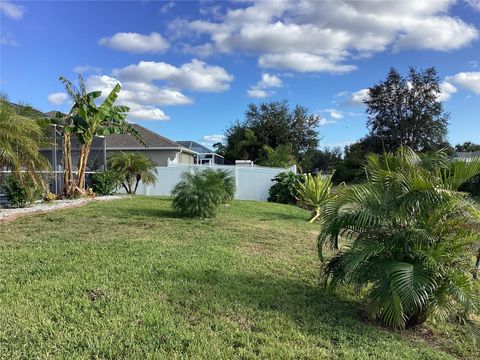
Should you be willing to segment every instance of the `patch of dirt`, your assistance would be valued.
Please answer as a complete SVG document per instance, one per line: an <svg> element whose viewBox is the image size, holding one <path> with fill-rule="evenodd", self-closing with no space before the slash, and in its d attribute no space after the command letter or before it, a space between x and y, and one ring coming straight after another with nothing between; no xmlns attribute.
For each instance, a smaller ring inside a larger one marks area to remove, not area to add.
<svg viewBox="0 0 480 360"><path fill-rule="evenodd" d="M91 289L87 291L87 293L89 300L93 302L105 300L107 299L107 291L104 289Z"/></svg>

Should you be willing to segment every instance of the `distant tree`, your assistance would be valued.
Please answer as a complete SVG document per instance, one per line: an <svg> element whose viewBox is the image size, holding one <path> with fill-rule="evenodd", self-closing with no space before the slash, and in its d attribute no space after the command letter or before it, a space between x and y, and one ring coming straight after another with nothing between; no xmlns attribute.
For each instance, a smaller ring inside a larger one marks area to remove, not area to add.
<svg viewBox="0 0 480 360"><path fill-rule="evenodd" d="M276 149L272 149L272 148L268 146L264 146L265 160L260 161L259 165L274 167L281 167L286 168L291 166L295 164L296 160L292 154L291 145L279 145Z"/></svg>
<svg viewBox="0 0 480 360"><path fill-rule="evenodd" d="M313 172L317 170L317 169L322 172L327 172L331 173L333 169L335 169L338 163L342 162L342 149L339 147L332 148L328 148L318 149L308 152L305 157L303 164L303 172Z"/></svg>
<svg viewBox="0 0 480 360"><path fill-rule="evenodd" d="M403 77L396 69L391 68L385 80L375 85L369 89L369 97L365 102L369 116L367 124L370 129L370 136L377 139L382 143L385 151L391 151L406 145L416 151L429 151L445 147L446 143L447 126L449 114L444 111L442 102L437 98L441 91L437 71L433 67L418 71L410 66L408 77Z"/></svg>
<svg viewBox="0 0 480 360"><path fill-rule="evenodd" d="M301 106L290 109L286 100L267 103L258 105L250 104L245 114L245 119L237 122L227 129L225 145L221 147L217 147L217 151L230 160L243 159L249 159L257 162L265 160L267 155L265 151L264 145L276 150L281 145L290 146L293 157L299 162L303 161L307 152L315 150L319 141L317 129L319 120L317 116L308 113L307 109Z"/></svg>
<svg viewBox="0 0 480 360"><path fill-rule="evenodd" d="M455 151L460 152L473 152L480 151L480 144L476 144L468 141L461 144L457 144L455 147Z"/></svg>

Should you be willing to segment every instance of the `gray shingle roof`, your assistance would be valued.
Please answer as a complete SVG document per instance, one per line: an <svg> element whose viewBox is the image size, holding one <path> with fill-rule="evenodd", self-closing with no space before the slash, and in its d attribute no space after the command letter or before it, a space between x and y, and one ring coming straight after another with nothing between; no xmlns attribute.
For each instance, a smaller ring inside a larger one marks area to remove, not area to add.
<svg viewBox="0 0 480 360"><path fill-rule="evenodd" d="M137 124L132 124L135 129L136 129L148 148L182 148L182 145L160 135L144 127ZM114 134L106 136L107 149L145 149L145 146L136 140L132 135L128 134Z"/></svg>
<svg viewBox="0 0 480 360"><path fill-rule="evenodd" d="M199 153L214 153L214 151L197 142L193 141L178 141L176 142L187 148Z"/></svg>

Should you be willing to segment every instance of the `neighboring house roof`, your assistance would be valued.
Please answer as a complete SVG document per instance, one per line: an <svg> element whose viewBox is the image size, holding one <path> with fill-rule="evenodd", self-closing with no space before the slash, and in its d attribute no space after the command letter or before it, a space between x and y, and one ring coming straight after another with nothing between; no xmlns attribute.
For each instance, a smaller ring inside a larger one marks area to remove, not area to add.
<svg viewBox="0 0 480 360"><path fill-rule="evenodd" d="M138 141L131 134L114 134L106 136L106 144L107 150L159 150L163 149L168 150L182 150L192 154L197 153L192 149L185 147L178 143L160 135L138 124L131 124L137 131L147 146L145 146Z"/></svg>
<svg viewBox="0 0 480 360"><path fill-rule="evenodd" d="M181 144L181 145L198 153L214 153L214 151L197 142L193 141L177 141L177 143Z"/></svg>

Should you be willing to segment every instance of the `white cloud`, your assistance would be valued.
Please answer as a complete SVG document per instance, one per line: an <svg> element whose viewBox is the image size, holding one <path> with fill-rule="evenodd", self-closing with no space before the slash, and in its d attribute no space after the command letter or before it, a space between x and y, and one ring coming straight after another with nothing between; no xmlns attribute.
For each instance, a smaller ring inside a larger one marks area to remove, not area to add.
<svg viewBox="0 0 480 360"><path fill-rule="evenodd" d="M369 89L361 89L361 90L351 93L345 100L343 104L349 106L362 106L364 105L364 101L368 99L369 95Z"/></svg>
<svg viewBox="0 0 480 360"><path fill-rule="evenodd" d="M228 90L234 77L231 75L222 67L209 65L202 61L193 58L193 60L178 67L162 62L144 61L122 68L112 70L113 75L122 80L141 82L147 82L157 80L161 80L166 81L171 87L182 89L187 89L205 92L220 92Z"/></svg>
<svg viewBox="0 0 480 360"><path fill-rule="evenodd" d="M270 54L262 55L259 59L259 63L260 67L265 68L287 69L299 72L319 72L342 73L346 73L356 69L356 66L352 65L346 65L338 64L323 57L306 53L290 53L288 54Z"/></svg>
<svg viewBox="0 0 480 360"><path fill-rule="evenodd" d="M468 61L468 64L473 68L477 68L478 66L478 61L476 60L470 60L472 61Z"/></svg>
<svg viewBox="0 0 480 360"><path fill-rule="evenodd" d="M472 8L475 10L480 11L480 0L466 0L466 1L470 6Z"/></svg>
<svg viewBox="0 0 480 360"><path fill-rule="evenodd" d="M51 94L48 96L48 102L53 105L61 105L66 103L69 101L69 97L66 93L60 92L56 92Z"/></svg>
<svg viewBox="0 0 480 360"><path fill-rule="evenodd" d="M202 141L205 143L212 144L220 142L222 142L225 140L225 136L220 134L216 134L212 135L206 135L202 137L201 141Z"/></svg>
<svg viewBox="0 0 480 360"><path fill-rule="evenodd" d="M113 36L101 38L99 41L100 45L106 46L116 50L126 51L132 53L163 53L170 46L168 42L161 34L154 32L150 33L150 35L145 35L137 33L129 33L121 32L113 35Z"/></svg>
<svg viewBox="0 0 480 360"><path fill-rule="evenodd" d="M480 94L480 72L461 72L451 76L446 76L445 81L449 82L475 92L476 94Z"/></svg>
<svg viewBox="0 0 480 360"><path fill-rule="evenodd" d="M329 113L330 117L332 117L334 119L340 119L344 117L344 113L341 111L334 109L326 109L322 111L325 112Z"/></svg>
<svg viewBox="0 0 480 360"><path fill-rule="evenodd" d="M184 50L204 56L217 53L234 54L241 52L259 56L259 66L266 68L290 69L299 72L321 72L344 73L355 69L354 65L344 63L349 60L369 56L392 49L402 50L408 48L447 51L467 46L480 36L475 26L449 14L450 9L456 0L417 0L406 5L403 1L384 0L380 1L331 1L299 0L297 1L269 1L233 2L219 9L213 19L207 14L204 19L190 21L178 19L170 23L170 31L176 35L188 40Z"/></svg>
<svg viewBox="0 0 480 360"><path fill-rule="evenodd" d="M121 83L122 89L119 94L118 100L119 104L125 105L130 107L129 117L145 120L165 120L169 119L165 112L156 106L179 105L185 105L193 103L194 101L177 90L166 88L161 88L151 83L139 82L121 82L115 78L105 75L91 75L86 82L87 91L97 90L102 91L102 97L105 97L117 83Z"/></svg>
<svg viewBox="0 0 480 360"><path fill-rule="evenodd" d="M279 77L267 73L263 73L260 80L254 85L250 87L247 91L248 96L256 98L264 98L275 94L275 91L267 90L268 89L281 87L283 85L282 81Z"/></svg>
<svg viewBox="0 0 480 360"><path fill-rule="evenodd" d="M161 7L159 11L160 13L165 14L169 12L176 5L175 2L171 1Z"/></svg>
<svg viewBox="0 0 480 360"><path fill-rule="evenodd" d="M452 84L446 81L445 81L440 84L440 89L441 91L439 95L438 93L437 99L440 101L446 101L450 98L452 94L457 92L458 91L456 87Z"/></svg>
<svg viewBox="0 0 480 360"><path fill-rule="evenodd" d="M13 3L10 1L2 0L0 3L0 13L4 14L4 15L13 19L17 20L22 18L26 10L27 9L23 6L18 4Z"/></svg>
<svg viewBox="0 0 480 360"><path fill-rule="evenodd" d="M333 124L337 122L336 121L332 119L328 119L324 117L320 116L319 117L319 124L320 126L324 126L329 124Z"/></svg>
<svg viewBox="0 0 480 360"><path fill-rule="evenodd" d="M248 96L255 98L265 98L271 96L269 95L273 95L269 92L264 90L258 89L248 89L247 92Z"/></svg>
<svg viewBox="0 0 480 360"><path fill-rule="evenodd" d="M16 40L11 36L12 35L8 33L5 35L1 35L0 38L0 44L10 46L17 46L18 44Z"/></svg>
<svg viewBox="0 0 480 360"><path fill-rule="evenodd" d="M75 74L92 73L99 73L101 72L101 68L88 65L78 65L73 68L73 72L77 73Z"/></svg>

